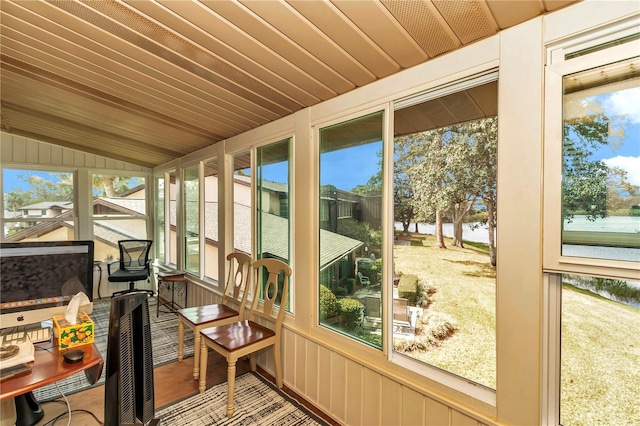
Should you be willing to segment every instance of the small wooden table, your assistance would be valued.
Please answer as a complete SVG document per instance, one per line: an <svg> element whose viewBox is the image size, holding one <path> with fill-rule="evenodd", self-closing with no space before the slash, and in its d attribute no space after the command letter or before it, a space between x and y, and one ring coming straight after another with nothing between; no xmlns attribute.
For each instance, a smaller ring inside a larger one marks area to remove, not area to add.
<svg viewBox="0 0 640 426"><path fill-rule="evenodd" d="M186 307L188 286L188 282L184 272L159 272L157 275L158 288L157 295L157 316L159 316L159 310L161 305L169 307L171 311L175 312ZM179 300L175 300L177 295Z"/></svg>
<svg viewBox="0 0 640 426"><path fill-rule="evenodd" d="M99 379L103 370L104 361L99 351L93 344L81 346L77 348L84 350L84 357L79 363L66 363L54 340L53 341L35 345L34 361L28 364L32 368L31 372L12 377L0 382L0 401L2 401L3 412L7 402L13 407L13 402L7 400L29 393L34 390L68 377L79 372L84 371L89 384L95 384ZM4 413L3 417L9 413Z"/></svg>

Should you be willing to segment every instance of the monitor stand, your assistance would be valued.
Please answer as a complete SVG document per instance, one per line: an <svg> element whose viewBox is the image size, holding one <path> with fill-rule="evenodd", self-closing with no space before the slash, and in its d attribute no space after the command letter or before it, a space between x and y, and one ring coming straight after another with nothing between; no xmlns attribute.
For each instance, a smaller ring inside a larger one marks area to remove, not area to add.
<svg viewBox="0 0 640 426"><path fill-rule="evenodd" d="M15 397L16 421L15 426L32 426L38 423L44 416L44 412L41 406L34 396L32 392L29 392Z"/></svg>

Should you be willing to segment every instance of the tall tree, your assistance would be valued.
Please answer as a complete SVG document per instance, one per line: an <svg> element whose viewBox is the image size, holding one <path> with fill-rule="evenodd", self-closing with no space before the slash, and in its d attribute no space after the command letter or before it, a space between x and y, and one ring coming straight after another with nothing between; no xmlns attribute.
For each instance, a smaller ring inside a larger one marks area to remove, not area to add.
<svg viewBox="0 0 640 426"><path fill-rule="evenodd" d="M615 119L606 115L598 101L594 98L577 98L565 104L565 109L568 113L563 123L563 191L562 195L563 207L563 217L570 222L576 214L582 214L591 221L607 217L607 197L608 193L607 184L610 175L607 165L601 160L594 159L593 154L604 146L610 146L612 150L616 150L624 140L625 117L620 117ZM625 185L626 177L618 173L619 185Z"/></svg>

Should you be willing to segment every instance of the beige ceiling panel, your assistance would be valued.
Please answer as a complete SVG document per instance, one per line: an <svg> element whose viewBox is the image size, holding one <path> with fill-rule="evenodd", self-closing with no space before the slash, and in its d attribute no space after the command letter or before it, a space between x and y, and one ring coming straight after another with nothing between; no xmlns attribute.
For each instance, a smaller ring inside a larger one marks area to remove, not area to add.
<svg viewBox="0 0 640 426"><path fill-rule="evenodd" d="M483 112L483 117L491 117L496 116L498 112L497 109L498 85L498 81L487 83L480 86L477 86L467 90L467 92L473 101Z"/></svg>
<svg viewBox="0 0 640 426"><path fill-rule="evenodd" d="M224 132L228 132L228 122L225 127L222 122L214 120L211 113L205 108L198 109L193 103L187 102L144 84L132 84L132 80L126 77L136 74L123 67L120 73L96 66L92 63L70 57L62 50L52 50L49 55L35 49L41 48L47 50L55 44L52 35L48 40L48 45L36 40L27 38L20 34L16 34L5 21L3 52L7 55L51 73L66 71L67 77L74 81L68 84L78 87L82 85L90 87L126 101L154 111L161 111L176 122L188 124L200 128L200 132L214 136L225 137ZM238 126L235 130L239 131L243 128ZM77 81L78 85L72 84Z"/></svg>
<svg viewBox="0 0 640 426"><path fill-rule="evenodd" d="M368 70L334 42L329 37L314 26L303 16L283 1L241 0L244 5L260 16L272 26L314 56L340 74L344 76L357 86L363 86L375 80L375 75Z"/></svg>
<svg viewBox="0 0 640 426"><path fill-rule="evenodd" d="M487 5L500 29L504 29L526 21L545 12L544 4L539 0L486 0Z"/></svg>
<svg viewBox="0 0 640 426"><path fill-rule="evenodd" d="M372 1L331 0L335 5L361 30L399 64L404 68L408 68L428 60L428 56L415 41L394 18L391 14L380 2Z"/></svg>
<svg viewBox="0 0 640 426"><path fill-rule="evenodd" d="M571 4L577 2L574 0L543 0L544 6L545 6L545 10L549 12L565 7ZM579 0L577 1L581 1L583 0Z"/></svg>
<svg viewBox="0 0 640 426"><path fill-rule="evenodd" d="M47 31L72 40L78 46L79 52L83 49L99 53L103 60L97 63L115 61L148 75L149 79L154 79L179 88L190 93L204 98L221 110L221 114L227 111L234 116L239 117L245 116L257 125L267 123L273 117L278 117L274 113L246 102L197 76L186 72L182 69L172 66L165 61L155 56L149 54L118 38L113 34L107 33L91 25L80 23L73 26L74 31L69 30L67 26L62 25L57 22L68 20L68 15L46 3L38 2L22 2L19 7L28 7L32 12L28 18ZM13 5L14 3L3 3L3 10ZM46 40L46 32L41 36ZM47 16L48 20L41 17Z"/></svg>
<svg viewBox="0 0 640 426"><path fill-rule="evenodd" d="M195 75L249 102L280 115L296 111L300 108L298 104L236 68L182 37L120 3L110 2L91 2L86 4L112 19L104 19L99 13L90 13L75 3L63 2L61 7L71 13L77 14L97 26L110 33L118 35L122 39L155 56L159 57L191 74Z"/></svg>
<svg viewBox="0 0 640 426"><path fill-rule="evenodd" d="M45 80L35 81L11 72L5 65L2 75L3 107L10 104L17 105L24 105L24 109L39 111L43 117L52 116L69 123L74 123L79 127L90 126L101 132L107 132L111 134L118 134L122 137L139 139L148 143L156 143L161 147L163 139L168 143L177 140L182 140L194 146L211 138L186 128L167 121L162 117L145 114L137 113L123 109L117 104L107 105L103 101L97 102L80 95L74 94L47 84Z"/></svg>
<svg viewBox="0 0 640 426"><path fill-rule="evenodd" d="M169 161L176 156L181 154L177 151L164 150L154 145L148 145L133 139L112 136L87 128L81 130L76 127L65 126L60 120L48 120L44 117L33 115L31 111L9 111L13 122L12 132L24 136L87 152L91 152L97 155L102 155L106 157L130 162L131 155L143 159L135 163L147 167L156 164Z"/></svg>
<svg viewBox="0 0 640 426"><path fill-rule="evenodd" d="M394 136L399 136L415 132L431 130L438 126L421 110L420 104L394 111ZM395 124L396 123L402 123L402 126Z"/></svg>
<svg viewBox="0 0 640 426"><path fill-rule="evenodd" d="M400 70L400 66L385 52L370 39L356 26L341 13L331 2L324 1L289 0L288 3L352 56L374 74L378 79L392 74Z"/></svg>
<svg viewBox="0 0 640 426"><path fill-rule="evenodd" d="M498 27L490 11L485 2L481 1L463 1L453 2L450 0L431 0L441 14L463 44L468 44L474 41L488 37L498 32Z"/></svg>
<svg viewBox="0 0 640 426"><path fill-rule="evenodd" d="M327 90L312 79L274 55L271 61L280 68L280 73L267 67L252 59L251 54L244 49L239 51L222 42L215 36L225 34L229 39L238 40L245 36L235 28L230 29L231 25L207 8L198 3L190 2L167 2L163 5L156 2L126 0L127 4L143 13L147 16L174 30L186 39L191 41L201 49L211 53L232 66L241 70L246 74L262 82L272 89L292 99L301 107L318 103L321 98L312 93L316 91ZM284 78L282 73L294 74L297 70L298 80ZM254 46L256 44L251 42L244 45Z"/></svg>
<svg viewBox="0 0 640 426"><path fill-rule="evenodd" d="M210 0L202 0L204 4L236 26L258 42L264 45L280 56L306 72L330 88L336 93L344 93L355 88L354 84L347 79L341 76L334 70L286 37L250 10L238 2Z"/></svg>
<svg viewBox="0 0 640 426"><path fill-rule="evenodd" d="M431 2L419 1L391 0L381 0L385 6L395 17L423 49L427 52L430 57L433 57L460 47L461 43Z"/></svg>
<svg viewBox="0 0 640 426"><path fill-rule="evenodd" d="M256 40L210 9L198 3L159 0L164 6L189 21L212 37L216 41L206 46L211 51L234 62L236 66L243 67L245 62L249 61L280 77L287 76L286 80L303 91L321 100L326 100L336 95L335 91L289 61L269 49L258 40ZM237 60L233 58L237 56L243 59ZM248 67L247 72L251 72L252 67ZM258 76L258 72L252 74Z"/></svg>
<svg viewBox="0 0 640 426"><path fill-rule="evenodd" d="M471 98L466 91L463 91L446 96L440 99L446 109L452 113L456 120L456 123L462 123L483 118L484 118L484 114L478 106Z"/></svg>

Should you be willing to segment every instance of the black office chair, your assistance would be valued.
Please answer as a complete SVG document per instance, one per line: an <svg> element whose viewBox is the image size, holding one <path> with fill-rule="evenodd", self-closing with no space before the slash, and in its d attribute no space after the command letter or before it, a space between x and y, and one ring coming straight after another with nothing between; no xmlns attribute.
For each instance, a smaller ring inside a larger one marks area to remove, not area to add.
<svg viewBox="0 0 640 426"><path fill-rule="evenodd" d="M134 286L135 281L147 280L148 283L151 272L149 255L153 240L118 240L120 255L120 259L112 261L107 263L108 277L108 282L129 282L129 288L124 290L113 293L112 297L123 294L135 291L145 291L153 296L153 290L137 290ZM118 263L120 268L112 272L111 266Z"/></svg>

